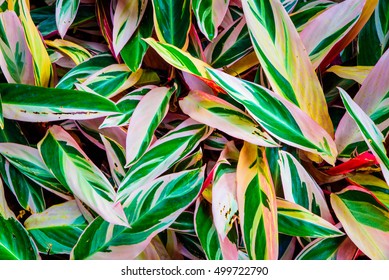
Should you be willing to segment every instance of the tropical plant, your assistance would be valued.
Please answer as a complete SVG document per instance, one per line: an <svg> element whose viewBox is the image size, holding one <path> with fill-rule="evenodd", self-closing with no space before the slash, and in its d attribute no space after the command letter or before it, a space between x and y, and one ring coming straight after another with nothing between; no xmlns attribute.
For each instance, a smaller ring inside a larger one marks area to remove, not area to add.
<svg viewBox="0 0 389 280"><path fill-rule="evenodd" d="M385 0L137 0L0 0L0 255L1 259L389 259L389 164L387 139L389 130L389 2Z"/></svg>

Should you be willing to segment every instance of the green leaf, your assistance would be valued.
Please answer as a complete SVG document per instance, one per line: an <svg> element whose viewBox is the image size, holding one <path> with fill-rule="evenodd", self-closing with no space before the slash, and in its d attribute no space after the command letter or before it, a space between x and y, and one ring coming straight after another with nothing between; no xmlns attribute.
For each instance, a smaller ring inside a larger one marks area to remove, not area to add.
<svg viewBox="0 0 389 280"><path fill-rule="evenodd" d="M76 16L80 2L80 0L59 0L57 1L56 2L56 12L55 10L56 24L57 28L60 35L63 39L68 29L70 27L74 20Z"/></svg>
<svg viewBox="0 0 389 280"><path fill-rule="evenodd" d="M101 138L107 154L107 157L112 177L116 185L119 186L124 177L127 171L127 168L125 168L126 159L125 158L125 149L118 143L114 140L110 138L103 135L101 135Z"/></svg>
<svg viewBox="0 0 389 280"><path fill-rule="evenodd" d="M42 213L34 214L27 218L24 223L25 227L36 243L40 252L47 254L69 254L83 231L87 225L86 221L79 209L75 200L70 201L52 206Z"/></svg>

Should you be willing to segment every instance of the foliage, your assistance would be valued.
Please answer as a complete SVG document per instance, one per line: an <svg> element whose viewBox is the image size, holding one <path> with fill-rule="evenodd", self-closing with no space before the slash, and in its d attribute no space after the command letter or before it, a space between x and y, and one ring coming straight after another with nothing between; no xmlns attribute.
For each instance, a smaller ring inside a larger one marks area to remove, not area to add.
<svg viewBox="0 0 389 280"><path fill-rule="evenodd" d="M347 259L389 259L389 163L387 142L389 129L389 6L387 0L191 0L60 0L54 1L0 0L0 222L0 259Z"/></svg>

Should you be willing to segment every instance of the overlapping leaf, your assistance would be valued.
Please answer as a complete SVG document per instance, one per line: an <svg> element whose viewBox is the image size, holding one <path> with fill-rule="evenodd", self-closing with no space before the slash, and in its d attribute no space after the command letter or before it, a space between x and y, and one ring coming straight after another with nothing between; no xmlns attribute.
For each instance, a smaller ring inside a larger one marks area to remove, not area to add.
<svg viewBox="0 0 389 280"><path fill-rule="evenodd" d="M70 27L74 20L76 16L80 2L80 0L59 0L57 1L56 2L56 10L55 14L56 20L56 25L59 33L62 38L64 38L65 34L66 34L69 27Z"/></svg>
<svg viewBox="0 0 389 280"><path fill-rule="evenodd" d="M78 65L91 57L91 54L86 49L81 46L70 41L58 39L56 39L53 41L45 40L46 45L54 48L68 56L76 65Z"/></svg>

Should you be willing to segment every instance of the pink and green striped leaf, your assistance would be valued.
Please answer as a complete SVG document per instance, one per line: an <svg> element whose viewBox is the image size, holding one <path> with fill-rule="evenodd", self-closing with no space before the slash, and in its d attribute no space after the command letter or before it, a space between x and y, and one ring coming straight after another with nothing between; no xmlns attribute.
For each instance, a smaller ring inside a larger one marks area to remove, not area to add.
<svg viewBox="0 0 389 280"><path fill-rule="evenodd" d="M346 109L350 115L357 125L366 143L376 158L379 163L384 177L387 183L389 183L389 159L386 153L386 150L384 145L385 139L383 135L370 117L360 108L343 89L339 88L340 93Z"/></svg>
<svg viewBox="0 0 389 280"><path fill-rule="evenodd" d="M36 260L40 259L37 248L34 242L29 235L27 231L19 221L15 217L12 211L8 207L4 193L3 185L0 180L0 226L1 230L0 239L0 260Z"/></svg>
<svg viewBox="0 0 389 280"><path fill-rule="evenodd" d="M277 200L278 222L278 226L279 232L284 234L293 236L310 237L334 237L344 235L344 233L342 232L333 225L319 216L316 215L299 205L279 198Z"/></svg>
<svg viewBox="0 0 389 280"><path fill-rule="evenodd" d="M34 85L35 82L34 77L34 72L32 56L27 44L23 27L14 11L6 11L0 14L0 66L3 74L6 78L8 83L14 83Z"/></svg>
<svg viewBox="0 0 389 280"><path fill-rule="evenodd" d="M120 99L116 104L117 107L121 113L113 115L107 116L103 123L101 124L100 128L110 127L123 126L128 124L133 114L135 109L139 103L142 98L151 90L156 88L156 86L151 85L147 86L144 86L134 90Z"/></svg>
<svg viewBox="0 0 389 280"><path fill-rule="evenodd" d="M197 20L198 26L200 30L205 36L209 41L214 41L213 40L218 34L218 28L222 22L227 12L230 0L192 0L192 8L195 16Z"/></svg>
<svg viewBox="0 0 389 280"><path fill-rule="evenodd" d="M317 154L331 164L334 164L337 153L335 143L329 134L304 112L295 105L282 97L265 88L253 83L237 78L231 76L218 70L214 70L208 69L208 72L217 85L224 89L226 92L238 102L244 105L250 115L270 134L281 141L287 144L309 152Z"/></svg>
<svg viewBox="0 0 389 280"><path fill-rule="evenodd" d="M86 86L95 92L105 97L109 98L113 97L136 84L141 77L143 71L140 69L135 72L130 71L128 67L124 64L112 64L94 73L81 82L83 86Z"/></svg>
<svg viewBox="0 0 389 280"><path fill-rule="evenodd" d="M278 238L277 209L275 192L267 160L265 154L265 148L261 147L259 148L255 145L245 142L240 154L237 167L237 197L238 201L240 225L246 250L250 258L255 260L266 259L272 259L274 260L278 258Z"/></svg>
<svg viewBox="0 0 389 280"><path fill-rule="evenodd" d="M52 206L45 211L41 213L34 214L27 218L24 224L25 227L36 243L39 251L45 254L69 254L87 225L87 223L79 209L75 200L70 201Z"/></svg>
<svg viewBox="0 0 389 280"><path fill-rule="evenodd" d="M354 186L349 186L340 192L331 194L331 204L337 217L341 223L348 236L359 249L370 258L374 260L381 260L389 258L389 243L387 242L389 234L389 210L384 206L368 191L362 188Z"/></svg>
<svg viewBox="0 0 389 280"><path fill-rule="evenodd" d="M2 101L3 114L5 118L29 122L44 122L68 119L75 119L79 120L86 119L91 119L111 115L117 113L118 109L113 102L106 98L92 93L72 90L66 90L18 84L0 84L0 89Z"/></svg>
<svg viewBox="0 0 389 280"><path fill-rule="evenodd" d="M334 223L324 196L323 192L319 186L311 176L304 168L298 160L289 153L285 151L280 151L279 161L284 197L287 200L302 206L311 212L321 217L331 223Z"/></svg>
<svg viewBox="0 0 389 280"><path fill-rule="evenodd" d="M347 236L341 236L343 237L325 238L321 239L321 238L316 239L303 248L296 258L298 260L353 260L357 253L358 248L354 244Z"/></svg>
<svg viewBox="0 0 389 280"><path fill-rule="evenodd" d="M138 161L134 164L130 168L118 189L118 201L124 201L134 190L161 175L184 157L188 155L204 140L212 133L212 129L191 119L187 119L174 129L156 141Z"/></svg>
<svg viewBox="0 0 389 280"><path fill-rule="evenodd" d="M331 136L333 136L333 127L332 122L329 116L328 109L322 88L306 51L303 43L289 16L286 12L281 3L277 0L243 0L242 4L254 49L260 61L260 63L274 92L290 101L306 113L322 127Z"/></svg>
<svg viewBox="0 0 389 280"><path fill-rule="evenodd" d="M308 23L300 33L301 38L315 70L320 64L335 44L343 38L351 29L358 20L361 15L362 10L365 4L366 0L347 0L329 8Z"/></svg>
<svg viewBox="0 0 389 280"><path fill-rule="evenodd" d="M260 146L274 147L279 145L266 133L262 132L258 124L253 121L250 116L238 108L218 97L199 91L191 91L185 98L179 101L180 107L184 113L188 115L195 120L208 125L234 137L241 139Z"/></svg>
<svg viewBox="0 0 389 280"><path fill-rule="evenodd" d="M53 86L54 74L51 62L39 32L32 19L30 14L29 7L29 2L25 0L15 0L9 3L9 9L14 10L20 19L26 36L26 41L32 55L34 72L35 82L36 85L46 87Z"/></svg>
<svg viewBox="0 0 389 280"><path fill-rule="evenodd" d="M225 67L230 65L237 61L254 50L251 44L250 38L245 19L241 18L233 23L225 29L208 45L204 51L207 61L212 67L217 68Z"/></svg>
<svg viewBox="0 0 389 280"><path fill-rule="evenodd" d="M204 168L198 168L168 175L161 177L141 186L132 192L128 200L126 212L131 228L111 224L105 221L100 217L96 219L87 227L74 248L71 255L71 259L133 259L147 246L152 238L157 234L170 226L188 206L192 204L200 192L204 177Z"/></svg>
<svg viewBox="0 0 389 280"><path fill-rule="evenodd" d="M188 46L189 40L189 33L191 25L191 0L151 0L153 5L154 11L154 21L156 34L159 41L173 45L180 49L186 50Z"/></svg>
<svg viewBox="0 0 389 280"><path fill-rule="evenodd" d="M128 223L121 205L115 202L116 196L116 192L108 180L98 168L94 164L81 149L77 143L65 130L58 126L53 126L47 131L46 135L38 144L38 148L44 162L54 176L65 186L72 191L74 195L106 220L115 224L127 226Z"/></svg>
<svg viewBox="0 0 389 280"><path fill-rule="evenodd" d="M291 13L292 12L296 5L299 1L297 0L281 0L281 2L283 6L287 12L287 13Z"/></svg>
<svg viewBox="0 0 389 280"><path fill-rule="evenodd" d="M354 102L360 107L363 112L369 116L381 132L385 135L389 130L389 114L387 109L389 100L389 79L382 79L382 77L389 77L389 69L387 66L389 62L389 49L381 58L366 78L358 92L354 98ZM340 153L339 157L349 157L356 148L359 153L364 151L362 146L360 144L363 140L362 136L358 131L358 126L347 113L345 114L339 124L335 136L337 147Z"/></svg>
<svg viewBox="0 0 389 280"><path fill-rule="evenodd" d="M169 100L178 87L174 86L170 88L166 87L158 87L151 90L139 101L132 115L128 128L126 142L126 167L133 165L146 151L150 146L156 130L166 115L169 109Z"/></svg>
<svg viewBox="0 0 389 280"><path fill-rule="evenodd" d="M127 170L125 167L125 149L116 141L112 139L101 134L101 138L106 152L110 170L112 178L117 186L120 185L121 182L125 176Z"/></svg>
<svg viewBox="0 0 389 280"><path fill-rule="evenodd" d="M69 28L72 24L77 14L78 9L80 2L80 0L58 0L55 5L56 5L55 15L56 23L57 28L61 38L64 38Z"/></svg>
<svg viewBox="0 0 389 280"><path fill-rule="evenodd" d="M67 56L77 65L78 65L88 59L92 56L85 48L73 42L61 39L55 39L54 41L46 40L45 41L46 45L51 47L57 50Z"/></svg>
<svg viewBox="0 0 389 280"><path fill-rule="evenodd" d="M148 0L118 0L115 9L113 20L113 47L115 53L117 57L121 51L126 44L135 32L140 23L147 6Z"/></svg>
<svg viewBox="0 0 389 280"><path fill-rule="evenodd" d="M194 212L192 211L187 210L183 212L177 218L171 225L169 229L180 233L192 235L196 235L194 223Z"/></svg>

